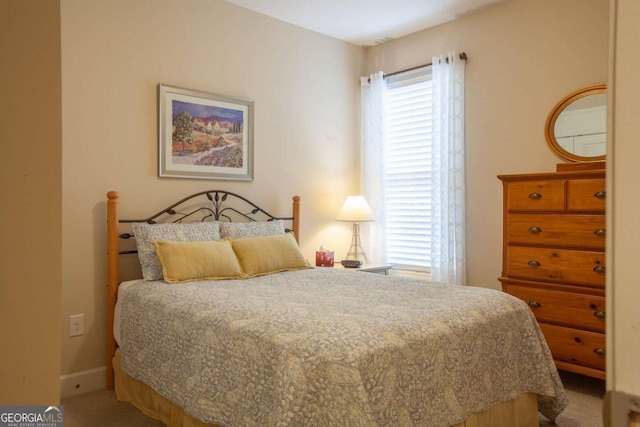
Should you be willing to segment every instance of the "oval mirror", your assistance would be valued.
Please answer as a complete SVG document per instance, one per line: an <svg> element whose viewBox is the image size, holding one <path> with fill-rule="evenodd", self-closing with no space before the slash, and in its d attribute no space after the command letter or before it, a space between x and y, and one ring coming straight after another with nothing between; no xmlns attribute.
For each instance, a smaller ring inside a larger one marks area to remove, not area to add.
<svg viewBox="0 0 640 427"><path fill-rule="evenodd" d="M600 161L605 159L607 142L607 97L605 84L595 84L576 90L560 100L548 116L545 126L545 135L548 145L555 154L566 161Z"/></svg>

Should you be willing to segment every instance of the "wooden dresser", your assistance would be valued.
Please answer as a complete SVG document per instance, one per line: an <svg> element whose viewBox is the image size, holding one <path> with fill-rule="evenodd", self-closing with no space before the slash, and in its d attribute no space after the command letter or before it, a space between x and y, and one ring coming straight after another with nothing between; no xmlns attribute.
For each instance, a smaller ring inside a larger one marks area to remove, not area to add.
<svg viewBox="0 0 640 427"><path fill-rule="evenodd" d="M558 368L603 379L605 377L605 170L587 170L498 176L504 186L503 265L501 281L503 290L525 301L533 311L545 336Z"/></svg>

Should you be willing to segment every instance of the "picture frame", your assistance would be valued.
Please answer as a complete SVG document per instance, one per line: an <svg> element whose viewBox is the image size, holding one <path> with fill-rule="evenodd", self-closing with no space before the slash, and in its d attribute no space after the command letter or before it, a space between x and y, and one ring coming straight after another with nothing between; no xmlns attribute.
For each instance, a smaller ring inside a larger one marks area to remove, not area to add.
<svg viewBox="0 0 640 427"><path fill-rule="evenodd" d="M159 177L253 181L253 126L254 102L248 99L221 95L162 84L158 84L159 137Z"/></svg>

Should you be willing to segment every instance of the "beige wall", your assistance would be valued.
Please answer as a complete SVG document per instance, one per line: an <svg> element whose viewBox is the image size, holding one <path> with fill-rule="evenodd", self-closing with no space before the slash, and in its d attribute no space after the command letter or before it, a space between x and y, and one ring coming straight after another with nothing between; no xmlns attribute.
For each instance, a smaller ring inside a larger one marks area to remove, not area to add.
<svg viewBox="0 0 640 427"><path fill-rule="evenodd" d="M3 100L0 104L0 143L3 165L0 169L0 318L2 340L0 347L0 405L55 405L59 399L60 351L59 329L61 281L61 170L62 133L61 128L60 9L57 2L27 2L19 0L1 0L0 5L0 90Z"/></svg>
<svg viewBox="0 0 640 427"><path fill-rule="evenodd" d="M640 71L640 59L637 54L640 37L640 3L636 0L616 0L613 16L615 27L612 57L613 97L610 104L614 113L612 122L613 140L608 165L613 198L609 198L608 206L613 213L610 217L608 227L613 229L613 237L607 242L609 246L607 264L614 266L606 280L614 285L607 288L608 307L606 312L614 314L607 317L607 348L612 349L612 357L608 358L608 389L637 396L635 402L640 402L640 273L638 266L640 255L640 227L637 222L640 217L640 201L638 197L638 183L640 179L640 146L638 142L640 109L640 89L637 82ZM629 408L626 399L620 409L625 416ZM636 411L640 410L640 403L636 403Z"/></svg>
<svg viewBox="0 0 640 427"><path fill-rule="evenodd" d="M105 366L105 274L105 201L107 190L119 191L122 217L147 216L188 193L215 188L227 189L264 203L266 209L277 214L289 214L291 197L295 194L302 196L302 250L309 259L321 243L336 249L336 256L342 256L347 248L350 234L349 224L339 224L332 220L347 195L357 191L357 140L359 129L359 83L363 54L359 47L284 23L217 0L109 0L62 0L63 138L63 208L64 212L62 333L62 371L64 375ZM255 182L238 182L157 178L157 87L161 83L255 100ZM69 338L67 332L68 316L84 312L87 332L84 336Z"/></svg>
<svg viewBox="0 0 640 427"><path fill-rule="evenodd" d="M554 171L556 164L561 162L547 146L543 132L546 118L553 107L562 97L581 86L607 81L609 0L511 0L467 17L369 49L366 56L366 73L381 70L387 73L430 62L432 56L452 50L466 52L469 57L466 70L467 255L467 278L469 284L499 289L497 278L501 275L502 237L502 186L496 176L500 174Z"/></svg>

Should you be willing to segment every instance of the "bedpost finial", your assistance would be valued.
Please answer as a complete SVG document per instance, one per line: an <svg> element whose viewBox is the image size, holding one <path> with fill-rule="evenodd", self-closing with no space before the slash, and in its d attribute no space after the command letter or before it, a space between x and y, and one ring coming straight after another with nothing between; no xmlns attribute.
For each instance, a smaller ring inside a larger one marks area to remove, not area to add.
<svg viewBox="0 0 640 427"><path fill-rule="evenodd" d="M107 196L109 200L118 199L119 195L117 191L109 191L107 194Z"/></svg>

